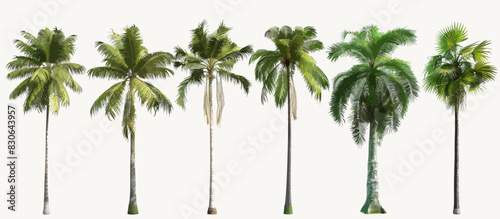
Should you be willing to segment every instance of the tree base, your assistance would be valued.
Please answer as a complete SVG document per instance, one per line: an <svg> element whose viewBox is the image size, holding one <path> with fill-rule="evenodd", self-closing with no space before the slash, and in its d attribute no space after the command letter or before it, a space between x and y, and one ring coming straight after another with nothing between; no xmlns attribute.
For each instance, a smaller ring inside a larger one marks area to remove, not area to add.
<svg viewBox="0 0 500 219"><path fill-rule="evenodd" d="M217 209L215 208L208 208L207 214L210 215L216 215L217 213Z"/></svg>
<svg viewBox="0 0 500 219"><path fill-rule="evenodd" d="M137 215L138 213L138 209L137 205L129 204L128 210L128 214L131 215Z"/></svg>
<svg viewBox="0 0 500 219"><path fill-rule="evenodd" d="M362 213L367 214L384 214L386 213L385 209L381 206L378 200L366 200L365 204L364 205L361 210Z"/></svg>
<svg viewBox="0 0 500 219"><path fill-rule="evenodd" d="M462 214L461 213L460 208L454 208L453 213L453 214L458 215Z"/></svg>
<svg viewBox="0 0 500 219"><path fill-rule="evenodd" d="M46 215L50 215L50 210L49 209L48 202L46 202L45 204L44 202L43 214Z"/></svg>
<svg viewBox="0 0 500 219"><path fill-rule="evenodd" d="M290 205L285 205L284 210L284 214L289 215L293 214L292 206Z"/></svg>

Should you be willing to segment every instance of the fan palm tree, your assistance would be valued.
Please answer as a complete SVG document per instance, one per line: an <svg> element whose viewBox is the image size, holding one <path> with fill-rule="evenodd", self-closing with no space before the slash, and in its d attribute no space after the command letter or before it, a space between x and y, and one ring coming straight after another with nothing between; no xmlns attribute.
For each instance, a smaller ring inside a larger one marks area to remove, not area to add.
<svg viewBox="0 0 500 219"><path fill-rule="evenodd" d="M121 112L123 113L122 124L122 131L125 138L130 140L130 196L128 210L128 214L138 214L136 195L135 160L135 123L136 119L135 106L135 102L136 94L142 106L146 107L148 111L156 114L161 108L167 113L171 113L172 107L171 102L161 91L146 80L150 80L160 78L165 78L173 74L173 71L165 66L171 63L173 56L169 53L160 51L151 53L143 46L143 41L140 35L139 28L135 26L126 27L121 35L113 32L110 36L111 44L98 41L95 45L97 49L104 57L103 61L105 66L93 68L87 72L90 77L121 80L105 91L96 99L91 108L90 113L92 116L97 114L99 110L104 108L105 114L110 120L113 119ZM120 109L123 104L123 111Z"/></svg>
<svg viewBox="0 0 500 219"><path fill-rule="evenodd" d="M250 59L250 63L257 61L255 69L255 79L263 83L261 95L261 103L267 102L267 95L274 92L274 98L276 106L282 108L286 101L288 109L288 141L287 164L286 195L285 199L284 214L293 214L291 198L291 117L297 119L297 98L293 76L297 69L304 79L309 90L316 100L321 100L322 89L327 89L329 85L327 77L317 65L315 60L308 54L323 49L323 43L316 39L316 29L310 26L292 28L288 26L282 27L272 27L266 31L265 36L275 44L276 48L273 50L260 49L253 54Z"/></svg>
<svg viewBox="0 0 500 219"><path fill-rule="evenodd" d="M178 87L178 96L176 101L184 110L185 107L187 91L189 86L195 84L205 84L204 97L204 112L210 132L210 172L209 205L207 214L217 214L216 208L213 204L214 197L213 178L213 133L212 84L215 79L216 85L217 115L216 122L220 125L223 107L225 103L222 82L224 80L240 85L243 90L248 94L251 83L244 77L231 72L235 63L253 52L252 47L248 45L244 47L240 47L228 38L228 32L232 29L221 23L215 32L208 34L206 21L202 21L197 28L192 30L192 37L188 47L189 50L185 50L178 46L175 48L176 56L176 61L174 65L190 72L190 75L181 82Z"/></svg>
<svg viewBox="0 0 500 219"><path fill-rule="evenodd" d="M347 118L351 125L352 136L356 144L361 145L365 142L366 130L369 126L369 134L368 138L369 146L367 184L367 193L366 200L361 210L364 214L386 213L379 201L377 171L377 148L380 144L384 135L389 132L396 132L407 111L410 101L417 97L419 89L417 81L410 68L409 63L402 60L389 57L399 45L415 44L416 38L413 30L402 28L393 29L386 32L380 32L378 27L372 25L364 27L359 31L344 31L342 35L342 42L336 43L329 48L328 57L332 62L343 56L348 56L356 59L360 63L353 66L348 70L337 75L333 81L333 90L330 105L330 112L335 121L340 124L344 123L347 106L350 100L352 114ZM350 40L346 41L349 36Z"/></svg>
<svg viewBox="0 0 500 219"><path fill-rule="evenodd" d="M459 167L459 110L465 108L465 99L468 93L476 93L482 90L486 82L494 80L496 68L488 63L488 57L490 53L488 46L491 42L487 40L476 42L465 46L459 45L468 39L467 29L461 24L455 23L439 31L437 38L437 55L431 57L425 69L424 89L435 94L441 101L443 101L448 109L452 110L455 116L455 142L454 179L454 203L453 214L460 214L459 195L459 179L458 175Z"/></svg>
<svg viewBox="0 0 500 219"><path fill-rule="evenodd" d="M75 51L74 43L76 39L76 34L66 37L61 29L54 28L53 30L46 28L40 30L36 37L28 32L22 31L21 33L25 40L23 41L18 39L13 42L23 55L15 56L13 60L7 64L7 68L12 71L7 75L7 79L23 79L23 81L14 89L10 95L10 99L14 99L26 93L26 98L23 111L26 113L32 110L39 112L45 111L46 115L45 156L44 199L44 203L43 214L50 214L49 204L48 183L48 138L49 116L51 111L55 116L59 111L61 106L65 107L69 106L70 101L66 86L75 92L79 93L83 90L78 83L73 79L72 74L80 74L84 72L85 68L78 64L69 62Z"/></svg>

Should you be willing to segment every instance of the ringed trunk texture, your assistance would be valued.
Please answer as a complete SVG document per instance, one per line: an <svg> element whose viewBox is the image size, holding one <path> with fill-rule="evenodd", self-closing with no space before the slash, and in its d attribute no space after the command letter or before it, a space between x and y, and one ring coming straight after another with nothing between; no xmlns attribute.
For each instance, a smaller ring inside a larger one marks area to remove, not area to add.
<svg viewBox="0 0 500 219"><path fill-rule="evenodd" d="M455 145L454 158L455 156L454 165L454 205L453 214L457 215L461 214L459 200L459 112L458 107L456 107L455 112Z"/></svg>
<svg viewBox="0 0 500 219"><path fill-rule="evenodd" d="M379 201L378 187L377 158L376 154L377 152L375 122L370 122L369 147L368 163L367 186L367 195L366 200L361 210L362 213L369 214L385 214L386 212L384 208L381 205Z"/></svg>
<svg viewBox="0 0 500 219"><path fill-rule="evenodd" d="M49 203L48 184L48 137L49 129L48 131L49 125L49 105L47 105L46 110L46 126L45 145L45 164L44 183L44 201L43 214L45 215L49 215L50 213Z"/></svg>
<svg viewBox="0 0 500 219"><path fill-rule="evenodd" d="M286 196L284 210L284 214L293 214L292 204L291 199L291 110L290 93L291 95L290 88L290 77L291 77L289 68L287 65L287 73L288 93L287 97L288 105L288 131L287 162L287 168L286 189Z"/></svg>
<svg viewBox="0 0 500 219"><path fill-rule="evenodd" d="M214 196L213 177L214 174L213 169L213 149L214 151L213 142L213 116L212 95L212 83L213 79L211 76L208 82L209 84L209 97L210 111L209 120L210 140L210 164L209 195L209 206L206 214L213 215L217 214L217 210L214 206L213 204L214 200Z"/></svg>
<svg viewBox="0 0 500 219"><path fill-rule="evenodd" d="M130 144L131 148L130 165L130 194L128 210L128 214L133 215L134 215L138 214L138 210L136 192L136 182L135 161L135 134L130 134Z"/></svg>

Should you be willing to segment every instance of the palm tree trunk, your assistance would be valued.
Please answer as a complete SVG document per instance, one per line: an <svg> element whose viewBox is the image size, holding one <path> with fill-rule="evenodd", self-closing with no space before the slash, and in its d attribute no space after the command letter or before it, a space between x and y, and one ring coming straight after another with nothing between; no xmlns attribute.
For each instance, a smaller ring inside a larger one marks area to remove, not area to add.
<svg viewBox="0 0 500 219"><path fill-rule="evenodd" d="M363 207L362 206L361 212L368 214L376 214L380 213L382 214L386 213L386 212L381 205L379 201L378 187L377 164L378 166L377 160L376 129L375 123L371 121L370 125L369 142L368 169L367 180L367 195L366 200Z"/></svg>
<svg viewBox="0 0 500 219"><path fill-rule="evenodd" d="M291 77L289 68L287 65L287 75L288 93L287 97L288 105L288 141L287 162L287 169L286 190L286 196L284 210L284 214L293 214L291 198L291 105L290 98L291 94L290 87L290 77Z"/></svg>
<svg viewBox="0 0 500 219"><path fill-rule="evenodd" d="M45 215L49 215L50 213L49 204L48 185L48 140L49 116L49 105L47 105L46 110L46 126L45 145L45 165L44 184L44 203L43 214Z"/></svg>
<svg viewBox="0 0 500 219"><path fill-rule="evenodd" d="M213 176L214 175L213 170L213 148L214 150L213 143L213 116L212 95L212 82L213 78L211 76L208 82L209 84L209 96L210 112L209 119L210 139L210 166L209 193L209 205L208 209L207 214L213 215L217 214L217 210L216 209L213 205L214 197Z"/></svg>
<svg viewBox="0 0 500 219"><path fill-rule="evenodd" d="M128 214L133 215L139 214L138 213L138 209L136 191L136 181L135 160L135 132L130 131L130 148L131 152L130 157L130 193L128 210ZM132 93L131 102L132 107L134 104L134 92L133 90L129 92L131 92ZM133 124L135 124L135 121L132 121Z"/></svg>
<svg viewBox="0 0 500 219"><path fill-rule="evenodd" d="M136 192L136 181L135 160L135 134L130 134L130 145L131 149L130 164L130 194L128 210L128 214L129 214L133 215L138 214L138 210Z"/></svg>
<svg viewBox="0 0 500 219"><path fill-rule="evenodd" d="M457 106L455 109L455 147L454 174L454 205L453 214L457 214L457 215L461 213L460 209L459 200L459 111Z"/></svg>

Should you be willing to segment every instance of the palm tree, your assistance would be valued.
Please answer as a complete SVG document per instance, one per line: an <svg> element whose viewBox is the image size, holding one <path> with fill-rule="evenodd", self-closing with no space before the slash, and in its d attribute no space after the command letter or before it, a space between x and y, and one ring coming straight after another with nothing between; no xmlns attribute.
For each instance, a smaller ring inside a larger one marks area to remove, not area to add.
<svg viewBox="0 0 500 219"><path fill-rule="evenodd" d="M316 39L316 31L314 27L309 26L292 28L288 26L282 27L272 27L266 31L265 36L272 41L276 46L275 50L268 50L262 49L255 52L250 59L250 63L257 61L255 69L255 76L257 80L263 83L261 95L261 103L267 102L267 95L274 92L275 105L281 109L287 101L288 113L288 141L287 164L286 194L284 210L284 214L293 214L291 197L291 117L297 119L297 99L293 77L295 71L298 70L303 77L310 92L316 100L321 100L322 89L327 89L329 85L327 77L317 65L315 60L308 54L323 49L323 43Z"/></svg>
<svg viewBox="0 0 500 219"><path fill-rule="evenodd" d="M135 101L136 95L143 106L156 115L158 110L163 109L166 113L170 113L172 109L171 101L157 88L145 80L150 80L160 78L165 78L173 74L173 71L165 66L171 63L172 55L166 52L157 52L149 53L143 44L138 27L134 26L124 28L124 33L120 35L113 32L110 36L111 44L98 41L95 45L97 49L104 57L103 61L105 66L93 68L88 71L88 75L91 77L107 79L118 79L120 81L109 88L96 99L91 108L90 113L92 116L97 114L100 109L104 108L105 114L110 120L115 118L121 111L121 106L123 103L123 109L122 128L124 137L130 140L130 196L128 210L128 214L138 214L136 195L135 162L135 123L136 119L135 106Z"/></svg>
<svg viewBox="0 0 500 219"><path fill-rule="evenodd" d="M488 63L490 49L487 47L491 42L487 40L480 42L476 42L462 47L459 43L463 42L468 39L467 29L461 24L455 23L439 31L437 38L437 55L431 57L425 69L424 89L435 94L441 101L445 103L446 107L454 112L455 118L455 142L454 179L454 205L453 214L460 214L459 195L459 179L458 175L459 165L459 110L465 108L465 98L468 93L476 93L482 90L486 82L494 80L496 68Z"/></svg>
<svg viewBox="0 0 500 219"><path fill-rule="evenodd" d="M36 37L28 32L22 31L21 33L25 40L23 41L18 39L14 41L15 46L20 50L23 55L19 56L15 56L13 60L7 64L7 68L12 71L7 75L7 79L23 79L23 81L14 89L10 95L10 99L14 99L26 93L26 99L24 103L24 113L34 110L41 113L45 110L46 114L45 157L44 196L44 203L43 214L50 214L48 188L48 138L49 116L51 111L55 116L59 111L61 106L66 107L71 103L65 85L75 92L79 93L83 90L78 83L73 79L72 74L80 74L84 72L85 68L78 64L69 62L75 51L74 43L76 39L76 34L66 37L60 29L55 28L51 30L47 28L40 30Z"/></svg>
<svg viewBox="0 0 500 219"><path fill-rule="evenodd" d="M186 77L178 86L178 96L176 101L178 105L185 109L187 91L189 86L195 84L205 84L204 97L204 114L209 125L210 141L210 156L209 205L207 214L217 214L216 208L213 204L214 197L213 176L213 132L212 85L214 79L216 83L217 117L216 120L218 125L220 125L223 107L225 103L222 82L223 80L231 82L235 84L239 84L247 95L251 84L245 77L231 72L236 62L244 58L253 52L252 46L248 45L244 47L240 47L228 38L228 32L233 28L227 27L222 21L215 32L208 34L207 29L207 23L204 19L196 28L192 30L192 36L191 41L188 46L189 51L185 50L178 46L175 48L176 56L176 61L174 65L190 72L190 76Z"/></svg>
<svg viewBox="0 0 500 219"><path fill-rule="evenodd" d="M367 192L366 200L361 210L364 214L386 213L379 201L377 171L377 147L381 142L384 135L389 132L396 132L401 121L404 117L410 101L417 97L419 89L417 81L410 68L409 63L402 60L389 57L399 45L414 44L416 40L415 31L402 28L393 29L386 32L380 32L378 27L372 25L364 27L359 31L344 31L342 35L342 42L336 43L329 48L328 57L331 61L336 61L342 56L349 56L354 58L360 63L353 66L348 70L337 75L333 81L333 90L330 105L330 112L335 121L340 124L344 123L346 109L350 100L352 114L347 118L351 124L352 137L356 144L361 145L365 142L365 137L367 126L369 127L369 152L368 159ZM346 41L346 37L350 37L350 41Z"/></svg>

